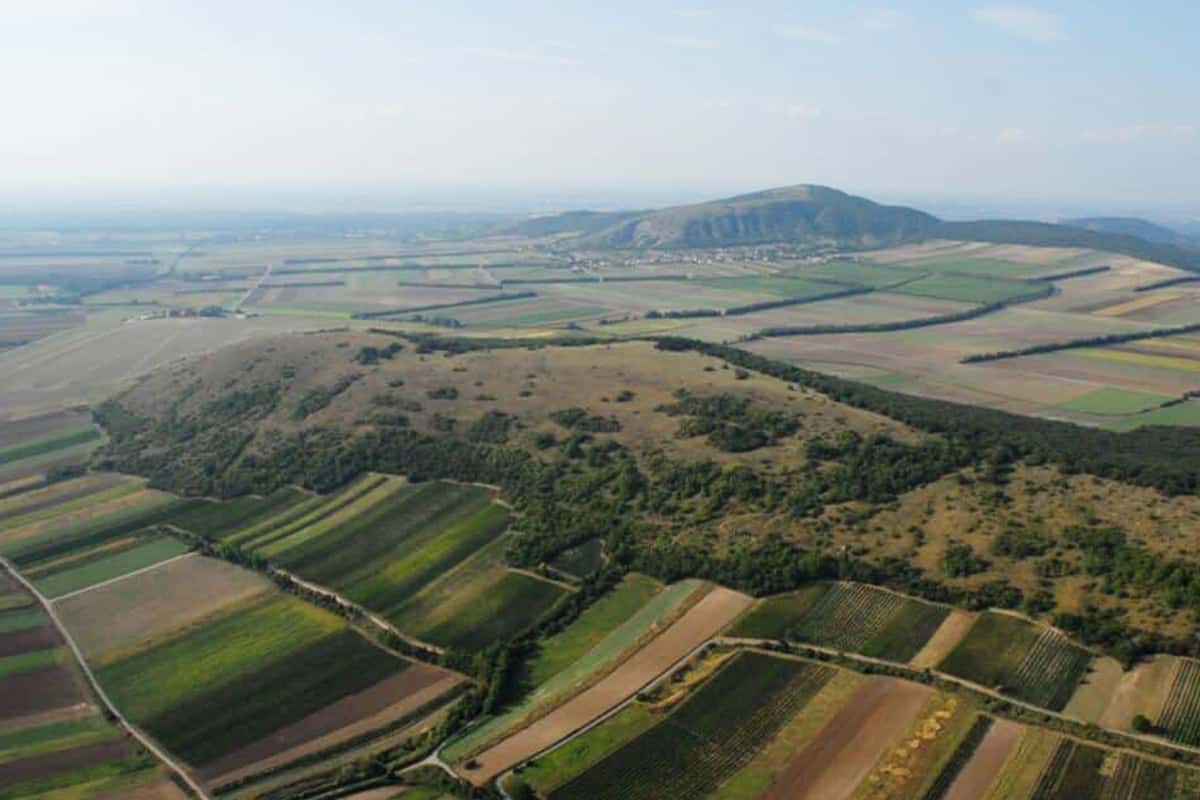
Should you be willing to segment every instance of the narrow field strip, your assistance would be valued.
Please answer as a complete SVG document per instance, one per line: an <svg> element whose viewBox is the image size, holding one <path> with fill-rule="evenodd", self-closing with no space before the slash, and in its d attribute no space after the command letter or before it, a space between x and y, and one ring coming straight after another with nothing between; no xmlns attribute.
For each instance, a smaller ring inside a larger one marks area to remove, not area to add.
<svg viewBox="0 0 1200 800"><path fill-rule="evenodd" d="M537 754L621 704L689 655L751 605L751 598L723 587L715 587L682 617L602 680L527 727L476 757L476 768L464 772L466 778L477 785L482 785L514 765Z"/></svg>
<svg viewBox="0 0 1200 800"><path fill-rule="evenodd" d="M104 583L122 579L130 574L153 568L163 562L173 558L184 557L188 554L188 545L171 537L160 537L125 551L76 568L54 573L34 580L34 585L50 599L56 600Z"/></svg>
<svg viewBox="0 0 1200 800"><path fill-rule="evenodd" d="M198 553L190 552L185 552L158 561L130 572L119 575L100 582L91 584L67 593L49 597L56 603L66 601L73 597L108 586L163 567L177 561L193 557L198 557Z"/></svg>

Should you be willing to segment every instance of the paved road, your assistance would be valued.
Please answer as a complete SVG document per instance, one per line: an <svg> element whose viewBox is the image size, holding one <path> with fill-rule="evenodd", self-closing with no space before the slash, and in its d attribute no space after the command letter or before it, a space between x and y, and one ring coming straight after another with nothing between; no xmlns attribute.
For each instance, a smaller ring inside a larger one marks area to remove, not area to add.
<svg viewBox="0 0 1200 800"><path fill-rule="evenodd" d="M16 570L8 560L0 557L0 562L40 603L70 648L95 693L118 724L174 772L203 800L213 800L199 783L192 778L188 771L150 738L127 720L122 715L101 687L84 658L79 647L59 618L52 604L38 589Z"/></svg>

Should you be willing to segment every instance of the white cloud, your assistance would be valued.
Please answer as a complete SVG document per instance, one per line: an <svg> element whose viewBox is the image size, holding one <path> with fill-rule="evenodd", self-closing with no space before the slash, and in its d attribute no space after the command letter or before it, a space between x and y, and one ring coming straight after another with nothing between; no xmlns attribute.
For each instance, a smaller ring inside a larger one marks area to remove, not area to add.
<svg viewBox="0 0 1200 800"><path fill-rule="evenodd" d="M1085 141L1095 143L1126 143L1150 140L1173 140L1178 141L1194 139L1200 134L1200 127L1189 124L1138 124L1125 126L1084 131L1082 137Z"/></svg>
<svg viewBox="0 0 1200 800"><path fill-rule="evenodd" d="M885 8L867 9L860 18L863 27L868 30L878 32L886 32L894 30L901 26L905 20L904 15L893 9Z"/></svg>
<svg viewBox="0 0 1200 800"><path fill-rule="evenodd" d="M996 139L999 144L1019 144L1029 142L1032 137L1028 130L1018 127L1007 127L998 132Z"/></svg>
<svg viewBox="0 0 1200 800"><path fill-rule="evenodd" d="M790 25L776 27L775 32L785 38L813 43L826 44L838 44L843 41L842 37L834 33L820 29Z"/></svg>
<svg viewBox="0 0 1200 800"><path fill-rule="evenodd" d="M1062 29L1062 21L1057 15L1040 9L1023 6L995 6L977 9L971 14L977 21L1016 36L1040 43L1046 43L1065 39L1066 36Z"/></svg>
<svg viewBox="0 0 1200 800"><path fill-rule="evenodd" d="M715 49L719 46L716 40L697 37L683 36L669 36L663 38L662 41L666 45L682 49L697 50L708 50Z"/></svg>

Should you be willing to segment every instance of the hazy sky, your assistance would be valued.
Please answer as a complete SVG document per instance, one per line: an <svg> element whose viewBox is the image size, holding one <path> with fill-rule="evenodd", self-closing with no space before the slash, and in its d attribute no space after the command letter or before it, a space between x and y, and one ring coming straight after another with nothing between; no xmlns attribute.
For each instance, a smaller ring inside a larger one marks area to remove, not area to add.
<svg viewBox="0 0 1200 800"><path fill-rule="evenodd" d="M1200 2L1097 0L1024 5L928 1L883 5L840 2L419 2L0 0L0 195L36 201L67 196L173 198L227 206L299 191L363 198L479 196L486 191L586 195L629 203L631 198L706 196L798 182L819 182L890 199L977 197L1003 201L1200 212Z"/></svg>

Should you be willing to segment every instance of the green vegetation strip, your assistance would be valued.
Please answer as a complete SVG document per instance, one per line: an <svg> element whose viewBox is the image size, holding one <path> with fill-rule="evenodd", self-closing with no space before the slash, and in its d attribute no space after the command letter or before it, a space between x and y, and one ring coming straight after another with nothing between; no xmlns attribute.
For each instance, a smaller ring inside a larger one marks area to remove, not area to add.
<svg viewBox="0 0 1200 800"><path fill-rule="evenodd" d="M0 761L6 762L21 758L118 737L119 731L99 715L82 718L51 723L17 730L13 732L0 735Z"/></svg>
<svg viewBox="0 0 1200 800"><path fill-rule="evenodd" d="M52 599L101 583L156 564L187 552L188 545L172 537L163 536L151 539L136 547L76 568L54 573L34 580L35 585L43 594Z"/></svg>
<svg viewBox="0 0 1200 800"><path fill-rule="evenodd" d="M169 519L170 523L179 527L210 539L222 539L236 531L269 519L311 496L298 488L289 486L279 490L266 497L250 496L228 501L212 501L183 510Z"/></svg>
<svg viewBox="0 0 1200 800"><path fill-rule="evenodd" d="M652 713L643 705L635 703L627 706L617 713L592 729L550 752L537 758L519 772L520 778L531 786L542 796L584 772L594 764L650 729L658 722L659 716Z"/></svg>
<svg viewBox="0 0 1200 800"><path fill-rule="evenodd" d="M145 502L107 514L96 519L88 519L61 527L52 527L39 535L0 546L0 555L9 556L20 569L27 570L76 551L80 551L127 536L164 522L171 512L182 505L199 501L178 499L167 495L147 496Z"/></svg>
<svg viewBox="0 0 1200 800"><path fill-rule="evenodd" d="M0 613L0 633L24 630L49 624L49 618L40 607L27 609L21 609Z"/></svg>
<svg viewBox="0 0 1200 800"><path fill-rule="evenodd" d="M60 648L49 649L31 652L0 658L0 678L23 673L47 669L63 662L64 651Z"/></svg>
<svg viewBox="0 0 1200 800"><path fill-rule="evenodd" d="M15 516L0 522L0 530L16 528L83 508L97 505L126 496L142 489L142 482L130 480L104 490L91 493L85 496L59 503L18 516Z"/></svg>
<svg viewBox="0 0 1200 800"><path fill-rule="evenodd" d="M101 439L104 434L97 428L90 425L83 429L56 435L35 441L8 446L0 449L0 466L84 444Z"/></svg>

